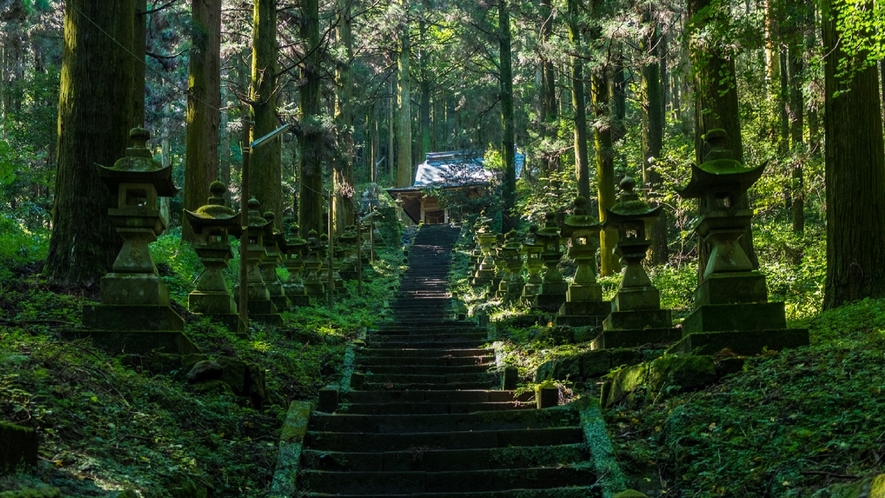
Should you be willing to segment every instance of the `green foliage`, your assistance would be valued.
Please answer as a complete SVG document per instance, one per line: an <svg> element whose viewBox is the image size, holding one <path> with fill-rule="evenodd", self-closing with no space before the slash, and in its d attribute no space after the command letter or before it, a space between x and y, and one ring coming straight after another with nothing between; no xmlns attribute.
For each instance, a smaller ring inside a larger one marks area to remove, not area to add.
<svg viewBox="0 0 885 498"><path fill-rule="evenodd" d="M17 219L12 215L5 213L0 213L0 289L3 289L3 282L10 278L13 270L36 260L44 259L47 253L49 234L41 228L34 230L27 228L23 221Z"/></svg>

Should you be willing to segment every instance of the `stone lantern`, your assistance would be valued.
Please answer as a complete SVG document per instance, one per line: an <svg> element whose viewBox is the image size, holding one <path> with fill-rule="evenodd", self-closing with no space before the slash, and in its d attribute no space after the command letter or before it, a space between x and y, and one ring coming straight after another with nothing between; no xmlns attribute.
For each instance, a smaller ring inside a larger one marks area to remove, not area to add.
<svg viewBox="0 0 885 498"><path fill-rule="evenodd" d="M84 306L83 324L91 330L81 334L91 336L96 343L111 350L130 353L142 353L157 349L175 353L192 352L196 349L183 333L184 321L170 306L169 291L159 276L148 247L166 227L158 206L158 197L172 197L178 192L171 180L171 167L163 167L145 146L150 134L142 128L133 128L129 134L134 146L127 148L125 157L116 161L113 167L98 165L98 174L116 200L115 206L108 210L108 215L124 243L109 273L101 279L101 304Z"/></svg>
<svg viewBox="0 0 885 498"><path fill-rule="evenodd" d="M248 242L246 249L246 260L247 270L246 277L249 317L267 323L277 325L282 323L277 308L271 299L270 294L261 272L261 264L267 256L267 250L265 240L268 226L272 223L264 218L259 211L260 203L253 197L248 202L248 225L246 229L246 238Z"/></svg>
<svg viewBox="0 0 885 498"><path fill-rule="evenodd" d="M541 255L543 251L543 245L537 242L537 238L538 226L533 224L529 228L529 234L525 241L521 244L520 251L524 257L525 265L528 275L521 294L523 299L530 301L536 296L539 291L542 281L540 273L544 265Z"/></svg>
<svg viewBox="0 0 885 498"><path fill-rule="evenodd" d="M304 280L304 285L306 293L313 298L320 297L325 295L325 282L321 275L323 247L318 239L316 230L310 230L308 234L307 245L306 249L307 253L304 260L305 271Z"/></svg>
<svg viewBox="0 0 885 498"><path fill-rule="evenodd" d="M504 274L497 288L497 298L506 301L512 301L519 297L523 287L523 281L521 276L522 262L522 256L520 252L521 245L518 239L518 233L514 230L512 230L504 236L504 242L500 248L499 265L503 270Z"/></svg>
<svg viewBox="0 0 885 498"><path fill-rule="evenodd" d="M224 197L227 187L219 181L215 181L210 184L210 196L206 204L195 211L184 210L184 212L197 237L194 247L205 269L196 282L196 288L188 295L188 306L190 311L196 314L204 314L224 324L230 330L237 333L245 333L245 326L237 313L237 307L224 278L223 272L233 255L229 241L229 235L238 236L242 232L239 223L240 214L227 206Z"/></svg>
<svg viewBox="0 0 885 498"><path fill-rule="evenodd" d="M490 225L491 219L486 223L485 219L475 237L480 248L482 256L479 266L471 280L471 285L476 286L481 286L486 285L493 281L495 274L495 267L494 248L497 238L496 234L492 230Z"/></svg>
<svg viewBox="0 0 885 498"><path fill-rule="evenodd" d="M557 311L565 301L568 289L568 285L565 281L557 266L561 259L563 254L561 250L560 230L555 221L556 213L547 213L544 227L537 232L536 243L542 246L541 258L546 268L539 291L533 302L533 307L546 311Z"/></svg>
<svg viewBox="0 0 885 498"><path fill-rule="evenodd" d="M603 323L603 333L594 340L591 346L595 349L636 346L649 343L668 343L678 339L672 325L670 311L660 309L660 293L653 285L641 264L652 241L648 240L646 229L661 213L663 206L653 208L640 199L638 194L634 192L636 180L628 176L620 182L621 191L617 203L607 210L605 227L617 228L619 238L615 251L624 267L620 285L611 306L611 312Z"/></svg>
<svg viewBox="0 0 885 498"><path fill-rule="evenodd" d="M355 225L348 225L338 238L339 246L343 253L343 257L340 263L341 267L339 271L342 278L346 280L357 280L358 276L358 270L359 244L357 232Z"/></svg>
<svg viewBox="0 0 885 498"><path fill-rule="evenodd" d="M299 237L300 227L296 224L291 224L288 229L288 237L286 238L284 266L288 269L288 278L284 285L284 290L293 307L304 306L309 305L309 298L306 293L302 277L304 269L304 260L307 250L308 242Z"/></svg>
<svg viewBox="0 0 885 498"><path fill-rule="evenodd" d="M283 284L278 275L276 270L283 261L285 249L285 238L283 234L274 228L275 214L271 211L267 211L263 214L263 218L268 222L265 228L263 240L266 252L266 256L262 261L260 267L260 271L268 289L269 295L271 300L279 311L287 310L290 304L285 294Z"/></svg>
<svg viewBox="0 0 885 498"><path fill-rule="evenodd" d="M579 195L574 202L574 213L566 218L561 231L561 236L569 238L571 242L568 254L575 262L577 267L573 281L569 284L566 299L560 308L556 320L558 324L581 326L596 325L606 317L610 311L610 303L602 300L602 287L596 280L595 258L596 248L592 242L594 237L598 235L602 225L590 214L587 199Z"/></svg>
<svg viewBox="0 0 885 498"><path fill-rule="evenodd" d="M677 191L682 198L696 198L700 200L700 217L695 228L701 240L710 247L709 258L695 294L694 310L684 321L682 331L683 339L673 349L679 351L699 350L704 354L713 354L726 347L739 354L753 354L761 352L763 348L778 349L808 344L807 330L787 330L783 302L768 303L765 277L752 264L739 243L740 237L749 229L753 211L742 207L747 191L761 176L765 166L747 167L732 158L731 151L726 148L727 136L725 131L717 129L708 132L704 137L711 149L700 166L693 165L690 183Z"/></svg>

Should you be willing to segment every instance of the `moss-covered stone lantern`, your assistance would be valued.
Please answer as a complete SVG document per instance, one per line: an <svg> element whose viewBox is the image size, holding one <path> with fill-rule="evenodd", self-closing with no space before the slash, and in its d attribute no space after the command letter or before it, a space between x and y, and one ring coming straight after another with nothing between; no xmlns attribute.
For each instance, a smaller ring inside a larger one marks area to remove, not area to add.
<svg viewBox="0 0 885 498"><path fill-rule="evenodd" d="M359 243L356 225L348 225L338 237L338 242L343 255L340 261L340 268L339 273L344 280L357 280L358 272Z"/></svg>
<svg viewBox="0 0 885 498"><path fill-rule="evenodd" d="M512 301L520 297L523 286L523 280L521 275L522 263L522 256L520 252L521 244L518 238L518 233L514 230L512 230L504 236L504 242L501 247L499 253L499 265L503 272L502 278L498 286L496 295L498 299L505 301Z"/></svg>
<svg viewBox="0 0 885 498"><path fill-rule="evenodd" d="M743 207L747 190L761 177L765 166L747 167L733 158L731 151L726 148L727 136L725 131L717 129L707 132L705 139L711 149L700 166L692 165L690 184L676 191L682 198L699 198L699 219L695 228L701 240L710 247L709 258L695 294L694 310L684 321L682 331L683 339L673 349L680 351L700 350L703 354L714 354L725 347L739 354L756 354L764 348L775 349L808 344L807 330L787 330L783 302L768 303L765 276L755 269L738 240L750 227L752 210Z"/></svg>
<svg viewBox="0 0 885 498"><path fill-rule="evenodd" d="M482 256L479 266L471 280L471 285L479 287L488 284L494 280L495 274L495 244L497 240L496 234L492 231L490 219L484 219L475 237L480 249Z"/></svg>
<svg viewBox="0 0 885 498"><path fill-rule="evenodd" d="M294 223L288 226L285 248L285 254L284 265L288 272L288 277L284 285L284 290L292 305L296 307L309 305L309 298L306 292L303 281L304 263L304 259L308 249L308 242L304 239L300 238L300 226Z"/></svg>
<svg viewBox="0 0 885 498"><path fill-rule="evenodd" d="M184 214L195 231L196 239L194 247L205 269L196 282L196 288L188 295L188 307L191 312L205 315L224 324L230 330L237 333L245 333L245 326L237 313L237 307L225 280L223 272L233 255L229 241L229 236L238 236L242 232L239 223L240 214L227 206L224 197L227 187L219 181L215 181L210 184L210 196L206 204L195 211L184 210Z"/></svg>
<svg viewBox="0 0 885 498"><path fill-rule="evenodd" d="M660 293L653 285L642 265L652 241L648 239L646 229L661 213L663 206L652 207L640 199L635 190L635 180L628 176L620 182L621 192L617 202L607 211L605 227L618 229L619 240L614 250L624 267L619 287L611 306L611 312L603 323L603 332L591 343L594 349L636 346L651 343L671 343L679 338L672 324L670 311L660 309Z"/></svg>
<svg viewBox="0 0 885 498"><path fill-rule="evenodd" d="M268 232L268 227L272 222L264 218L261 214L259 201L253 197L248 202L248 225L246 229L246 238L248 242L246 249L246 262L247 268L246 277L249 317L265 323L277 325L281 323L277 308L270 298L270 294L261 272L261 264L267 256L265 238Z"/></svg>
<svg viewBox="0 0 885 498"><path fill-rule="evenodd" d="M283 261L285 246L285 236L279 231L275 229L275 214L271 211L266 211L262 217L268 221L263 238L266 254L260 265L260 270L271 300L279 312L290 308L290 304L283 288L283 284L276 271Z"/></svg>
<svg viewBox="0 0 885 498"><path fill-rule="evenodd" d="M307 252L304 262L305 267L304 284L306 293L312 298L317 298L325 295L325 281L322 276L321 271L323 264L322 257L323 259L324 247L320 242L316 230L311 229L308 233L307 246Z"/></svg>
<svg viewBox="0 0 885 498"><path fill-rule="evenodd" d="M540 273L544 265L541 255L543 251L543 245L537 242L537 234L539 227L533 223L529 228L529 233L525 241L521 244L520 251L524 258L524 263L528 275L521 294L524 300L531 301L536 296L539 291L542 281Z"/></svg>
<svg viewBox="0 0 885 498"><path fill-rule="evenodd" d="M108 215L124 243L109 273L101 279L101 304L84 306L83 324L90 330L76 335L89 335L98 344L110 350L137 353L158 350L169 352L189 352L197 350L183 333L184 321L170 306L169 291L159 276L148 247L166 227L159 210L158 197L173 197L178 191L171 181L171 166L165 167L155 160L146 146L149 136L148 130L134 128L129 132L133 145L126 150L126 155L110 167L98 165L98 174L116 200L114 207L108 210Z"/></svg>
<svg viewBox="0 0 885 498"><path fill-rule="evenodd" d="M568 289L568 285L557 267L562 257L560 234L560 228L556 224L556 213L546 213L545 224L537 233L535 241L543 247L541 257L546 269L544 273L539 291L533 302L533 307L545 311L557 311L565 301Z"/></svg>
<svg viewBox="0 0 885 498"><path fill-rule="evenodd" d="M565 302L560 307L555 323L578 326L596 326L610 313L610 302L602 300L602 287L596 280L595 258L596 248L593 242L602 226L589 212L588 200L580 195L574 202L574 212L565 219L560 235L571 240L568 254L575 262L577 267L573 280L569 285Z"/></svg>

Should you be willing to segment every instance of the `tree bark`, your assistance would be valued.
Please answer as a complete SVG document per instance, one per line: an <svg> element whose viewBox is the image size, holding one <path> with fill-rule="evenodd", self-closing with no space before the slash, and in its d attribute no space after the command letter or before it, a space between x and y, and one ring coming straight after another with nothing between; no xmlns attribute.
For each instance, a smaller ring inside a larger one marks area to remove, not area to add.
<svg viewBox="0 0 885 498"><path fill-rule="evenodd" d="M586 199L590 199L588 143L588 129L587 125L583 68L583 61L578 57L571 57L571 77L572 81L571 98L574 114L574 145L575 175L577 183L577 193ZM575 53L581 54L581 38L578 20L578 0L568 0L568 21L569 41Z"/></svg>
<svg viewBox="0 0 885 498"><path fill-rule="evenodd" d="M318 0L305 0L301 3L302 21L300 34L308 54L303 63L301 74L303 83L300 89L300 104L302 115L302 132L299 138L300 157L299 220L302 237L306 239L311 229L324 234L323 194L323 170L322 166L324 142L320 119L320 53L318 49L320 43L319 24L319 11Z"/></svg>
<svg viewBox="0 0 885 498"><path fill-rule="evenodd" d="M400 40L400 52L398 60L398 103L399 109L397 135L397 176L396 187L410 186L413 182L411 108L411 89L410 66L411 46L408 23L404 22L401 27Z"/></svg>
<svg viewBox="0 0 885 498"><path fill-rule="evenodd" d="M507 233L518 228L519 222L519 217L515 210L516 185L515 164L515 141L513 81L511 55L511 34L509 5L507 0L499 0L498 6L499 24L500 89L502 129L502 157L504 165L504 178L502 183L503 215L502 232Z"/></svg>
<svg viewBox="0 0 885 498"><path fill-rule="evenodd" d="M558 104L556 96L555 68L552 59L544 55L542 59L542 65L541 69L542 75L542 98L540 115L542 124L541 138L555 138L558 130L559 121ZM540 0L542 20L541 33L542 42L546 44L551 39L553 32L553 22L552 9L550 0ZM544 174L559 170L559 161L558 154L551 154L546 154L541 166ZM585 140L586 144L586 126L585 128Z"/></svg>
<svg viewBox="0 0 885 498"><path fill-rule="evenodd" d="M191 0L191 38L192 44L190 52L186 123L186 154L184 196L184 209L194 211L206 203L209 196L209 184L218 178L218 152L221 98L220 93L220 59L221 7L220 2L213 0ZM182 215L182 240L195 242L195 234L186 217Z"/></svg>
<svg viewBox="0 0 885 498"><path fill-rule="evenodd" d="M276 0L254 0L252 69L251 74L251 112L253 124L250 140L253 141L275 130L279 123L276 113L277 91L277 62L278 50L276 36ZM249 176L249 195L259 200L261 212L270 211L275 215L274 224L278 229L282 229L282 215L281 140L277 138L252 151Z"/></svg>
<svg viewBox="0 0 885 498"><path fill-rule="evenodd" d="M663 146L664 119L663 86L660 76L661 58L661 38L659 30L656 26L651 35L642 40L642 49L653 58L641 68L640 85L642 92L642 184L647 190L647 198L649 203L656 206L661 204L656 200L662 194L663 181L662 176L654 164L660 156ZM654 265L662 265L667 263L669 258L667 212L665 208L651 226L650 235L652 244L649 250L649 262ZM651 16L646 9L643 14L645 22L650 22Z"/></svg>
<svg viewBox="0 0 885 498"><path fill-rule="evenodd" d="M96 163L109 166L124 155L129 142L128 133L134 122L132 107L136 58L132 57L136 6L135 0L117 0L98 3L88 0L70 0L65 3L64 24L65 39L62 60L58 122L57 169L52 231L45 271L48 281L62 285L78 286L95 284L110 268L121 246L119 239L107 216L107 210L111 205L108 190L99 178Z"/></svg>
<svg viewBox="0 0 885 498"><path fill-rule="evenodd" d="M353 48L351 6L353 0L338 0L339 19L337 27L337 38L344 50L345 60L339 63L337 70L338 90L336 96L335 109L339 140L339 156L334 169L334 214L335 228L338 233L342 232L346 226L354 224L354 197L356 193L354 187L354 170L353 165L355 157L353 135L353 86L350 67L353 62Z"/></svg>
<svg viewBox="0 0 885 498"><path fill-rule="evenodd" d="M866 54L846 54L839 43L841 35L835 21L846 4L825 0L822 5L822 28L825 59L825 107L824 111L826 152L825 169L827 211L827 265L824 306L828 310L850 301L871 297L885 297L885 226L885 157L877 72L874 66L860 67L860 61ZM845 60L854 71L847 76L840 74L839 61ZM872 2L866 2L864 7L872 9Z"/></svg>
<svg viewBox="0 0 885 498"><path fill-rule="evenodd" d="M792 224L793 231L797 233L804 233L804 206L805 192L803 163L806 155L804 149L804 110L805 104L802 89L802 74L804 70L804 56L803 49L800 43L794 43L789 50L789 120L791 147L794 152L793 163L791 170Z"/></svg>

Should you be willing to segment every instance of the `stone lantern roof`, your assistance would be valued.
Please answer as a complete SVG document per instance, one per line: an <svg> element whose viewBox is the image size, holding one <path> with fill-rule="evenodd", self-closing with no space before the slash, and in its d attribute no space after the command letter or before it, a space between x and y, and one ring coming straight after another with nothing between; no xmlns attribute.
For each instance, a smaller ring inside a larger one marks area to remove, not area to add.
<svg viewBox="0 0 885 498"><path fill-rule="evenodd" d="M185 214L192 227L196 230L202 232L204 229L216 227L226 229L230 235L238 235L241 230L239 223L240 214L226 205L223 195L226 190L225 185L221 182L216 180L210 184L210 196L206 204L194 211L185 210Z"/></svg>
<svg viewBox="0 0 885 498"><path fill-rule="evenodd" d="M146 144L150 137L149 132L142 128L132 128L129 133L133 146L126 149L125 156L117 160L112 168L98 164L100 177L112 192L118 192L120 183L144 183L153 185L159 197L174 197L179 190L173 185L171 177L172 171L171 165L164 168L160 162L153 159L151 152L147 149Z"/></svg>
<svg viewBox="0 0 885 498"><path fill-rule="evenodd" d="M640 199L638 194L634 192L636 182L632 177L626 176L620 183L621 193L618 198L618 202L608 209L606 219L605 226L617 226L625 221L632 220L641 219L645 221L649 221L659 216L663 206L652 208L645 202Z"/></svg>
<svg viewBox="0 0 885 498"><path fill-rule="evenodd" d="M574 214L566 217L560 232L561 237L571 237L575 235L581 236L595 232L602 228L602 224L597 221L589 212L588 201L582 196L578 196L574 202L575 207Z"/></svg>
<svg viewBox="0 0 885 498"><path fill-rule="evenodd" d="M732 152L724 147L728 136L723 129L715 129L709 131L705 136L705 140L711 147L710 152L705 156L704 161L700 166L692 164L691 169L692 175L689 183L684 187L675 189L682 198L704 198L713 193L730 191L734 197L742 196L763 174L766 164L755 167L746 167L740 162L732 158Z"/></svg>

